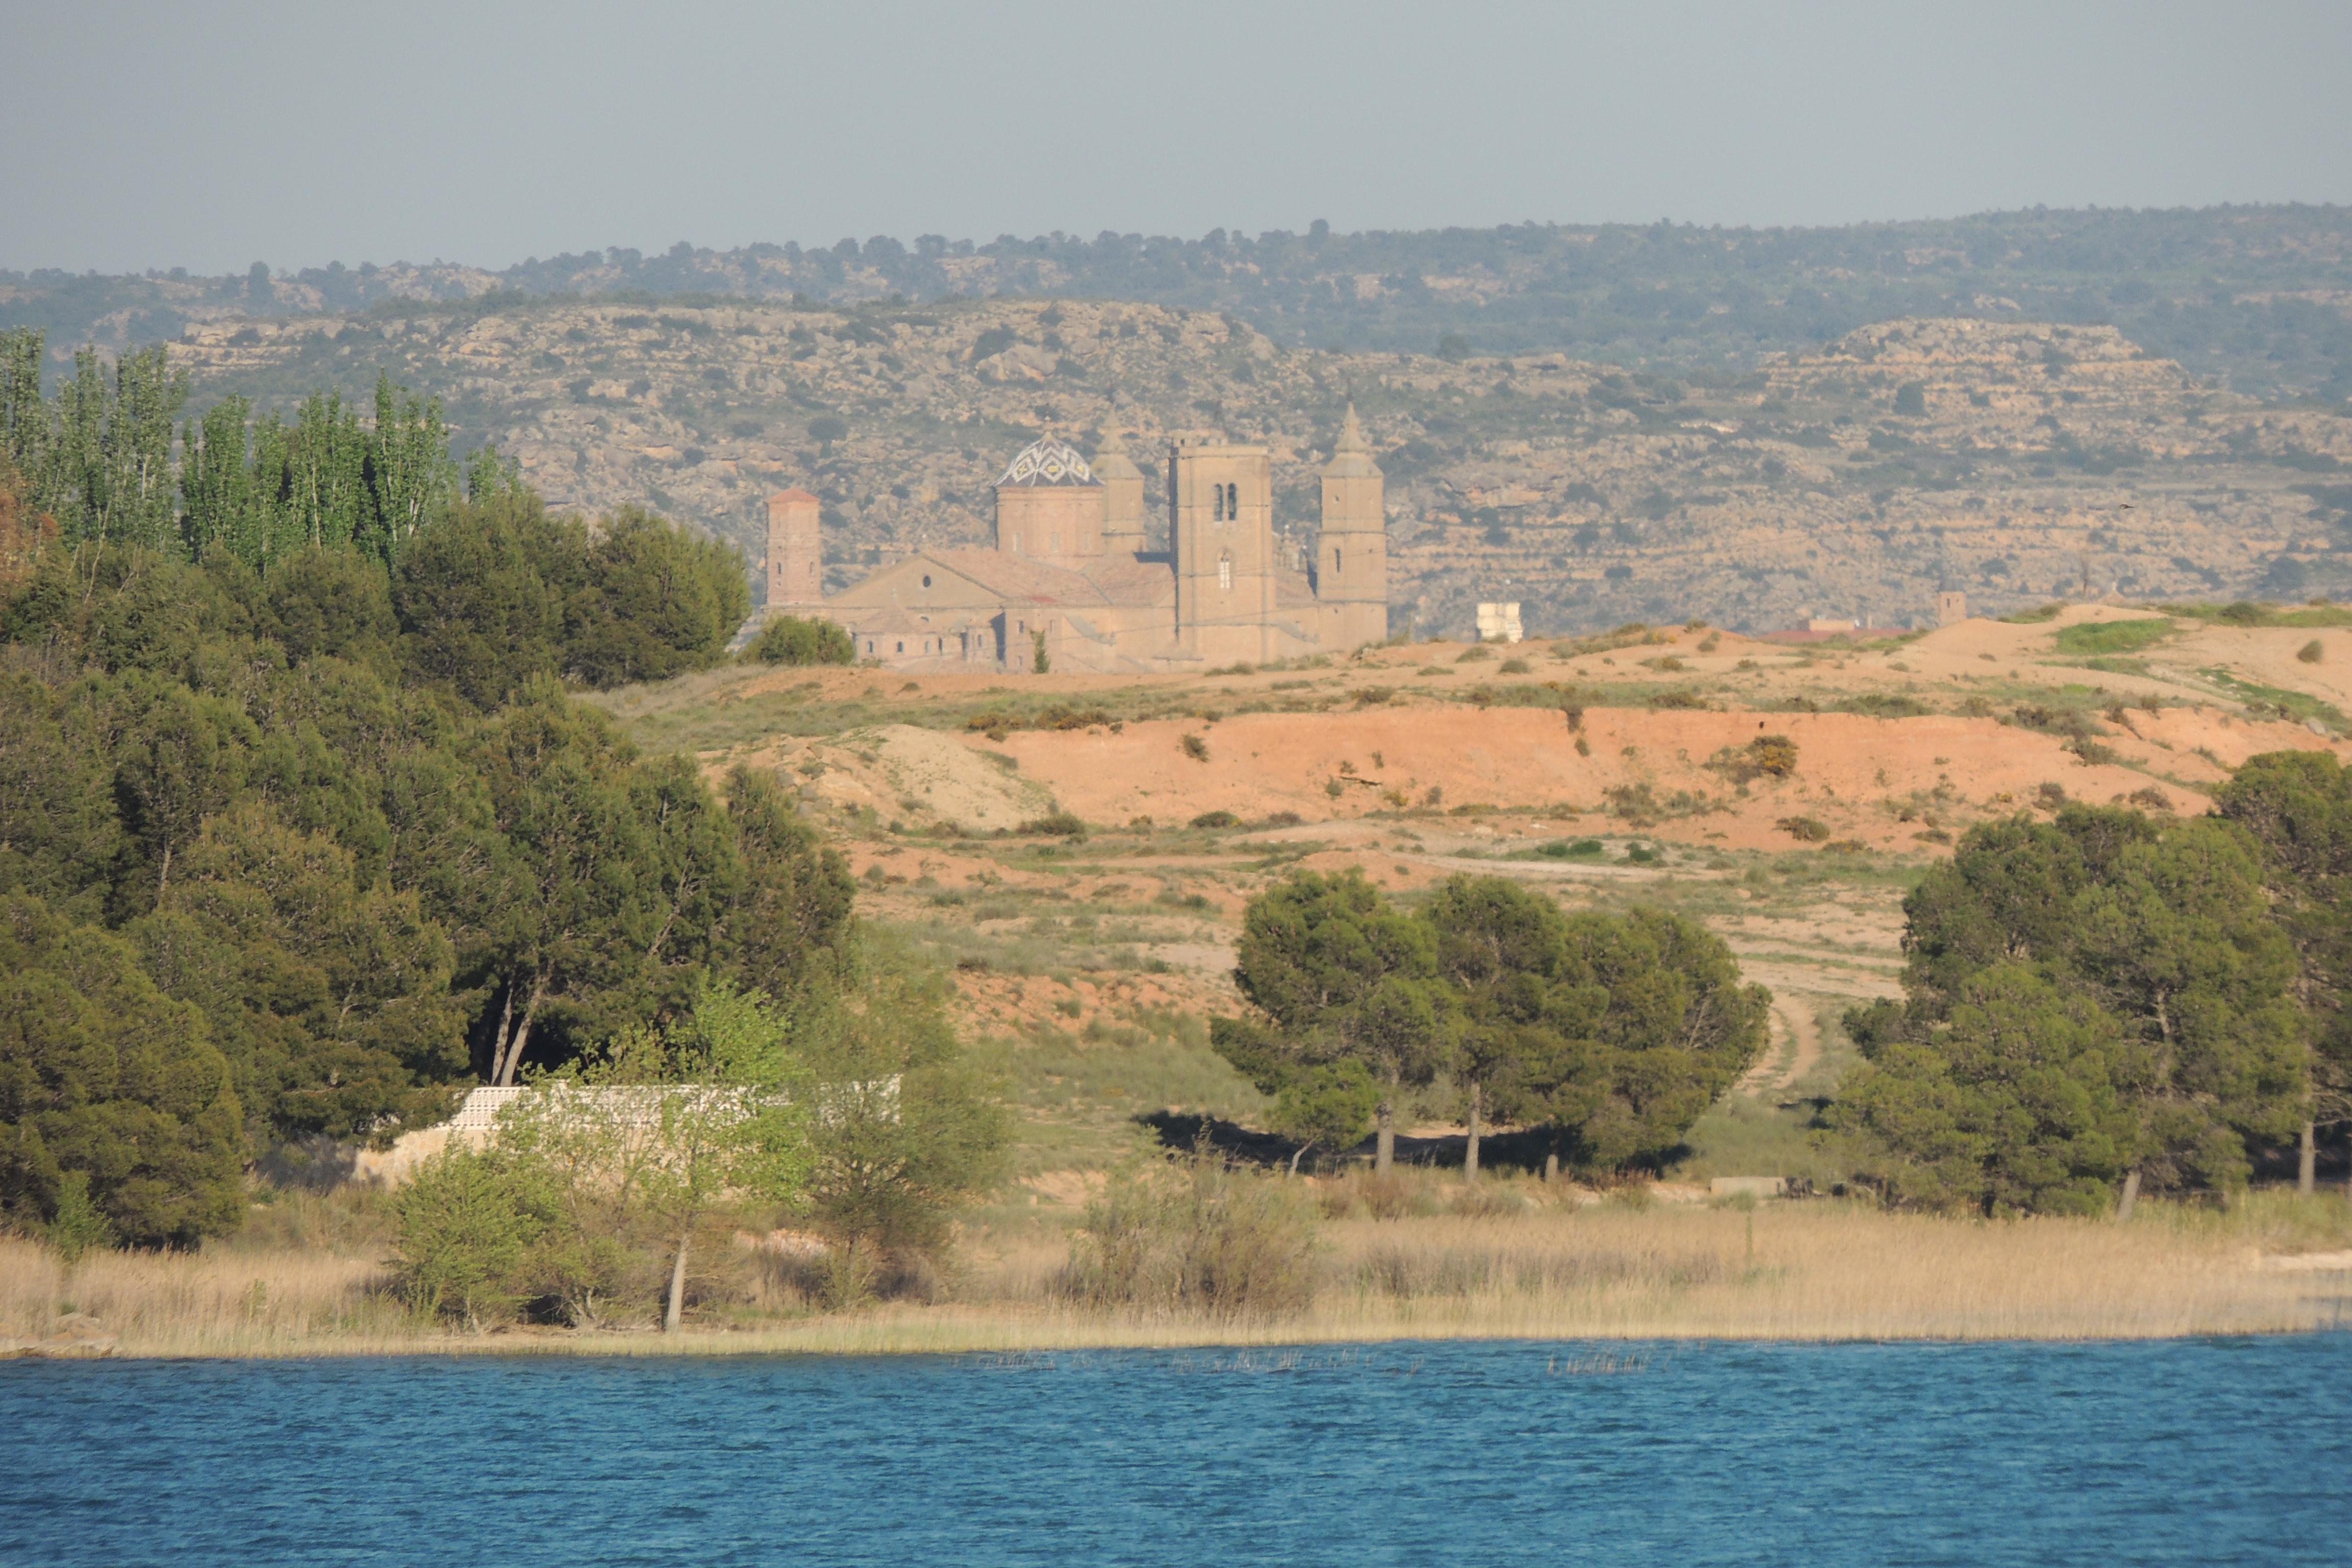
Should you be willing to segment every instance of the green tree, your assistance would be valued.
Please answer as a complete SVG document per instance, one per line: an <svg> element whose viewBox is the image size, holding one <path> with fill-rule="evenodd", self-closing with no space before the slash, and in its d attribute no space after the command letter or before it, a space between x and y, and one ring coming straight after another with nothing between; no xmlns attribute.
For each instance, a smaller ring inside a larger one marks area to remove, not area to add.
<svg viewBox="0 0 2352 1568"><path fill-rule="evenodd" d="M2115 1183L2139 1155L2140 1121L2126 1097L2126 1087L2147 1078L2153 1067L2111 1016L2079 991L2064 991L2024 964L2001 963L1973 973L1960 983L1948 1017L1929 1039L1874 1042L1830 1111L1829 1125L1866 1134L1889 1153L1886 1162L1868 1173L1895 1201L1976 1207L1986 1213L2102 1213L2114 1202Z"/></svg>
<svg viewBox="0 0 2352 1568"><path fill-rule="evenodd" d="M1770 993L1744 981L1727 944L1695 921L1665 911L1638 909L1621 916L1587 913L1563 917L1560 968L1550 977L1540 1027L1528 1029L1505 1110L1520 1123L1551 1126L1570 1158L1589 1170L1615 1170L1660 1160L1766 1047Z"/></svg>
<svg viewBox="0 0 2352 1568"><path fill-rule="evenodd" d="M2261 849L2272 911L2295 951L2298 969L2296 994L2310 1021L2311 1055L2300 1142L2299 1186L2308 1193L2315 1184L2316 1128L2352 1118L2352 773L2326 752L2285 752L2251 757L2216 795L2216 812L2249 833Z"/></svg>
<svg viewBox="0 0 2352 1568"><path fill-rule="evenodd" d="M362 662L385 670L392 668L400 627L392 605L388 574L381 563L361 552L305 550L275 563L266 574L256 616L256 630L278 643L292 663L326 656Z"/></svg>
<svg viewBox="0 0 2352 1568"><path fill-rule="evenodd" d="M92 921L103 911L105 884L122 850L121 825L113 796L100 714L27 674L0 673L0 892L22 892L40 897L69 919Z"/></svg>
<svg viewBox="0 0 2352 1568"><path fill-rule="evenodd" d="M1234 977L1264 1020L1213 1020L1212 1045L1244 1074L1260 1081L1286 1081L1287 1070L1354 1060L1378 1083L1376 1167L1385 1173L1393 1162L1395 1113L1406 1090L1429 1084L1449 1058L1451 1040L1435 980L1433 942L1426 925L1393 910L1358 870L1336 876L1297 872L1254 899L1246 912Z"/></svg>
<svg viewBox="0 0 2352 1568"><path fill-rule="evenodd" d="M860 934L839 977L814 988L793 1006L790 1022L792 1048L814 1088L808 1205L810 1215L838 1248L845 1276L861 1278L867 1259L906 1267L940 1247L955 1210L998 1177L1006 1137L1004 1115L966 1058L948 1016L946 983L936 972L918 966L893 942L870 931Z"/></svg>
<svg viewBox="0 0 2352 1568"><path fill-rule="evenodd" d="M115 791L128 847L142 862L142 872L121 894L130 909L148 908L169 892L174 857L194 841L206 817L226 808L241 789L257 734L252 723L236 704L142 672L123 678L116 686Z"/></svg>
<svg viewBox="0 0 2352 1568"><path fill-rule="evenodd" d="M724 917L725 964L744 984L786 1001L818 981L836 977L848 957L854 933L855 886L841 853L826 845L800 814L773 772L739 764L728 776L726 809L743 868L740 889Z"/></svg>
<svg viewBox="0 0 2352 1568"><path fill-rule="evenodd" d="M1957 999L1979 973L2020 963L2107 1012L2139 1052L2147 1070L2118 1088L2139 1120L2138 1165L2126 1174L2122 1201L2126 1213L2146 1178L2164 1186L2236 1187L2247 1176L2246 1138L2284 1138L2299 1124L2307 1095L2305 1021L2291 993L2296 969L2293 946L2269 911L2258 858L2242 829L2210 819L2159 825L2131 810L2068 806L2049 825L2020 817L1971 829L1949 863L1933 869L1906 900L1906 1006L1853 1018L1864 1036L1932 1047Z"/></svg>
<svg viewBox="0 0 2352 1568"><path fill-rule="evenodd" d="M35 898L0 898L0 1201L12 1215L39 1225L53 1222L68 1207L68 1173L79 1173L82 1194L128 1244L188 1246L234 1227L241 1214L242 1116L226 1062L208 1037L201 1012L164 996L146 976L131 944L101 929L68 924Z"/></svg>
<svg viewBox="0 0 2352 1568"><path fill-rule="evenodd" d="M855 659L855 646L847 631L835 623L826 620L782 616L769 619L744 652L746 660L792 667L852 664Z"/></svg>
<svg viewBox="0 0 2352 1568"><path fill-rule="evenodd" d="M577 526L551 520L535 497L525 494L457 505L441 521L421 532L400 559L393 582L393 602L401 625L404 664L420 683L443 687L478 709L491 709L514 697L533 679L557 672L564 631L564 604L580 581L586 545Z"/></svg>
<svg viewBox="0 0 2352 1568"><path fill-rule="evenodd" d="M454 957L447 937L422 913L417 895L361 879L353 855L327 836L297 830L262 802L248 802L207 820L166 906L124 928L164 993L203 1008L211 1036L227 1056L256 1138L324 1133L350 1139L419 1122L445 1099L435 1089L463 1075L467 1064L464 1008L448 988Z"/></svg>
<svg viewBox="0 0 2352 1568"><path fill-rule="evenodd" d="M1454 993L1460 1018L1453 1075L1464 1091L1466 1129L1465 1179L1476 1181L1484 1118L1499 1089L1504 1105L1522 1097L1531 1060L1558 1057L1558 1045L1542 1037L1551 989L1564 964L1566 929L1558 908L1549 900L1503 878L1463 876L1450 878L1437 889L1422 913L1433 933L1436 970Z"/></svg>
<svg viewBox="0 0 2352 1568"><path fill-rule="evenodd" d="M489 1074L497 1084L515 1082L535 1032L551 1022L584 1039L604 1038L683 1004L696 980L718 957L727 913L746 892L734 832L690 763L672 756L642 762L604 715L543 690L486 722L467 751L487 791L497 870L475 891L472 911L461 918L474 952L461 969L485 975L499 994Z"/></svg>
<svg viewBox="0 0 2352 1568"><path fill-rule="evenodd" d="M259 563L268 556L265 511L249 453L248 427L252 405L241 396L230 396L215 405L186 428L181 476L184 538L197 559L218 550L248 563Z"/></svg>
<svg viewBox="0 0 2352 1568"><path fill-rule="evenodd" d="M740 552L717 541L696 537L638 508L629 507L609 519L587 551L583 587L570 607L563 658L567 673L595 689L658 679L715 665L750 611L749 589Z"/></svg>
<svg viewBox="0 0 2352 1568"><path fill-rule="evenodd" d="M386 562L399 562L411 542L451 503L457 492L457 468L449 450L449 433L437 399L423 400L392 384L388 375L380 374L374 394L374 416L367 473L372 506L371 547Z"/></svg>

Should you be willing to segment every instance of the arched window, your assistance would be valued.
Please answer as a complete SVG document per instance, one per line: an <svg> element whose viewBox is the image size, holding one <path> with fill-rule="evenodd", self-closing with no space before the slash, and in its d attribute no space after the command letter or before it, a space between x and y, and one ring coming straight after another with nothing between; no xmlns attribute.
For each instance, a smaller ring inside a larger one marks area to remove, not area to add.
<svg viewBox="0 0 2352 1568"><path fill-rule="evenodd" d="M1234 586L1233 561L1230 552L1226 552L1221 554L1218 570L1219 580L1221 590L1230 591Z"/></svg>
<svg viewBox="0 0 2352 1568"><path fill-rule="evenodd" d="M921 577L921 584L926 589L932 587L932 579L930 575L926 574Z"/></svg>
<svg viewBox="0 0 2352 1568"><path fill-rule="evenodd" d="M1225 490L1222 484L1212 486L1213 500L1213 521L1223 523L1226 519Z"/></svg>
<svg viewBox="0 0 2352 1568"><path fill-rule="evenodd" d="M903 638L896 643L896 652L902 655L905 651L905 644Z"/></svg>
<svg viewBox="0 0 2352 1568"><path fill-rule="evenodd" d="M1340 575L1342 552L1339 548L1335 546L1333 559L1333 574L1335 577Z"/></svg>
<svg viewBox="0 0 2352 1568"><path fill-rule="evenodd" d="M1239 513L1238 484L1229 484L1225 487L1226 500L1225 512L1230 519L1237 520Z"/></svg>

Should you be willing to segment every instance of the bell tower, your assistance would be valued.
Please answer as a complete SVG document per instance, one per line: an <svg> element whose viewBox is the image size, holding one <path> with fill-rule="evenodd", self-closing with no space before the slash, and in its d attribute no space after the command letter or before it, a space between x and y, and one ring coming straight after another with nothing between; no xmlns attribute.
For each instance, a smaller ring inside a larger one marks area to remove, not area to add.
<svg viewBox="0 0 2352 1568"><path fill-rule="evenodd" d="M1327 648L1350 649L1387 638L1387 571L1383 474L1374 461L1351 402L1349 405L1333 457L1321 472L1321 522L1317 554L1317 590Z"/></svg>
<svg viewBox="0 0 2352 1568"><path fill-rule="evenodd" d="M1171 537L1175 557L1178 636L1185 651L1212 661L1265 660L1270 657L1276 585L1269 454L1265 447L1179 440L1169 451Z"/></svg>
<svg viewBox="0 0 2352 1568"><path fill-rule="evenodd" d="M767 606L771 612L818 608L823 604L819 499L804 489L792 489L767 497Z"/></svg>

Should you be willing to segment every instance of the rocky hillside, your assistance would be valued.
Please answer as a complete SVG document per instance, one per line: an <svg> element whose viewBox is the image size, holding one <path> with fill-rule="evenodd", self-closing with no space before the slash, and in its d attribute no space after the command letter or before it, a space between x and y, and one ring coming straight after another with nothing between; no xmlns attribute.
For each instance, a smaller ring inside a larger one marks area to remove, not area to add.
<svg viewBox="0 0 2352 1568"><path fill-rule="evenodd" d="M197 404L234 389L278 402L320 384L362 390L379 370L442 396L468 436L494 439L555 502L592 510L640 500L741 542L757 560L761 497L791 483L824 497L834 586L911 547L982 539L991 483L1010 454L1043 428L1090 445L1117 426L1139 454L1172 433L1216 429L1273 446L1282 523L1303 542L1315 518L1313 478L1349 398L1357 401L1391 478L1396 629L1460 630L1479 598L1517 598L1536 631L1695 616L1760 630L1830 615L1898 625L1927 615L1939 585L1995 609L2084 592L2141 597L2301 596L2347 584L2336 552L2352 546L2352 420L2326 406L2279 408L2221 394L2109 330L1934 319L1889 322L1710 384L1612 370L1553 355L1454 359L1288 349L1227 316L1143 305L1067 300L950 302L924 307L634 306L562 300L412 308L402 315L226 320L187 329L173 353L195 374Z"/></svg>

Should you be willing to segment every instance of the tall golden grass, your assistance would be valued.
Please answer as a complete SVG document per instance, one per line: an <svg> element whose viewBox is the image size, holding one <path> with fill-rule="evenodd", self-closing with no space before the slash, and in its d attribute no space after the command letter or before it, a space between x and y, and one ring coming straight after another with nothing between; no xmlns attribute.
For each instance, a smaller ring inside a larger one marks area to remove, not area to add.
<svg viewBox="0 0 2352 1568"><path fill-rule="evenodd" d="M1894 1214L1829 1203L1530 1208L1521 1213L1342 1218L1322 1227L1321 1287L1301 1313L1252 1318L1079 1308L1062 1292L1067 1238L1040 1228L971 1244L951 1299L939 1305L885 1304L836 1314L776 1303L679 1336L546 1330L455 1335L415 1320L386 1292L382 1267L365 1256L298 1247L177 1255L97 1254L68 1268L35 1242L0 1239L0 1334L38 1338L68 1308L98 1317L130 1355L255 1356L426 1352L663 1353L942 1352L1365 1342L1403 1338L2100 1339L2318 1330L2352 1324L2352 1276L2259 1268L2261 1249L2344 1243L2341 1198L2251 1204L2228 1215L2150 1205L2133 1224L2068 1219L1980 1221Z"/></svg>

